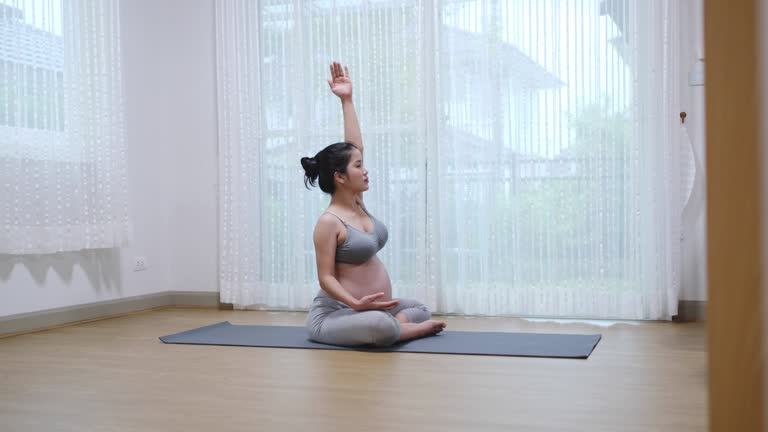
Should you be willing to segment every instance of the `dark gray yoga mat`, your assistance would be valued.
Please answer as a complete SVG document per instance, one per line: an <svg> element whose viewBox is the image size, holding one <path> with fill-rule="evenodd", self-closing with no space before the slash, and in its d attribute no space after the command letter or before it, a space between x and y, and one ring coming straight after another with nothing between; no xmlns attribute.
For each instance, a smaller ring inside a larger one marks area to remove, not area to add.
<svg viewBox="0 0 768 432"><path fill-rule="evenodd" d="M161 337L162 342L172 344L185 344L319 349L367 351L378 352L400 352L512 356L571 358L587 359L601 338L599 334L588 335L566 334L518 333L446 331L434 336L409 341L384 348L366 347L346 347L322 344L310 341L306 328L297 326L279 326L233 325L226 321L215 324Z"/></svg>

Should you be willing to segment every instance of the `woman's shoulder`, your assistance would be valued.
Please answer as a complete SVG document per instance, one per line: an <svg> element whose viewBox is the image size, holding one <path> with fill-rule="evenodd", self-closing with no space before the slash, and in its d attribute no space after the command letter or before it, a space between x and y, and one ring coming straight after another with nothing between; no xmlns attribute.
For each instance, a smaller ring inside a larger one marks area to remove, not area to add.
<svg viewBox="0 0 768 432"><path fill-rule="evenodd" d="M346 232L345 227L341 220L332 214L327 212L325 212L319 216L314 231L314 235L315 239L322 238L328 238L332 236L335 237L337 246L341 243L346 240Z"/></svg>
<svg viewBox="0 0 768 432"><path fill-rule="evenodd" d="M343 221L336 215L329 211L324 211L318 218L316 224L316 229L337 229L343 226Z"/></svg>

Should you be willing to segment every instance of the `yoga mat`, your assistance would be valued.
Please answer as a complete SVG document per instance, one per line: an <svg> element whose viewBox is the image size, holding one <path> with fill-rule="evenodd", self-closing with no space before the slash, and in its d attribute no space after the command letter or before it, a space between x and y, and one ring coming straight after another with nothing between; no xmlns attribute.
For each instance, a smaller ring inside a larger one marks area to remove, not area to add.
<svg viewBox="0 0 768 432"><path fill-rule="evenodd" d="M308 332L304 327L290 326L234 325L227 321L160 337L161 342L172 344L187 344L314 349L346 350L380 352L398 352L539 357L587 359L601 338L601 335L486 332L445 331L437 335L404 342L388 347L346 347L317 343L308 339Z"/></svg>

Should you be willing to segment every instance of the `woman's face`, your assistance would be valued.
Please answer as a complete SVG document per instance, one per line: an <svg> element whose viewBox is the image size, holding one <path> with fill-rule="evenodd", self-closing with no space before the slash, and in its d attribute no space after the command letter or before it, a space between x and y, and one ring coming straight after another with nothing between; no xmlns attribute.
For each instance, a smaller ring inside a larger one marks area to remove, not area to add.
<svg viewBox="0 0 768 432"><path fill-rule="evenodd" d="M368 180L368 171L363 164L362 155L358 149L352 149L350 156L350 160L347 166L347 172L345 176L345 181L344 186L354 192L365 191L369 189Z"/></svg>

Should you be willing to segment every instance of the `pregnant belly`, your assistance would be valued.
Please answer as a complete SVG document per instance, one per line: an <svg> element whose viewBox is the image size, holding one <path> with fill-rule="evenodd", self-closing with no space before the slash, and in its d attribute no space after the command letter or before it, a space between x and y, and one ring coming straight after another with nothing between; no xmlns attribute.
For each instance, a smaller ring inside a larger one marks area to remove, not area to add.
<svg viewBox="0 0 768 432"><path fill-rule="evenodd" d="M374 256L363 264L354 264L338 263L336 266L337 279L344 288L353 296L359 299L367 295L384 292L384 297L380 300L387 300L391 299L391 282L385 267L378 257Z"/></svg>

